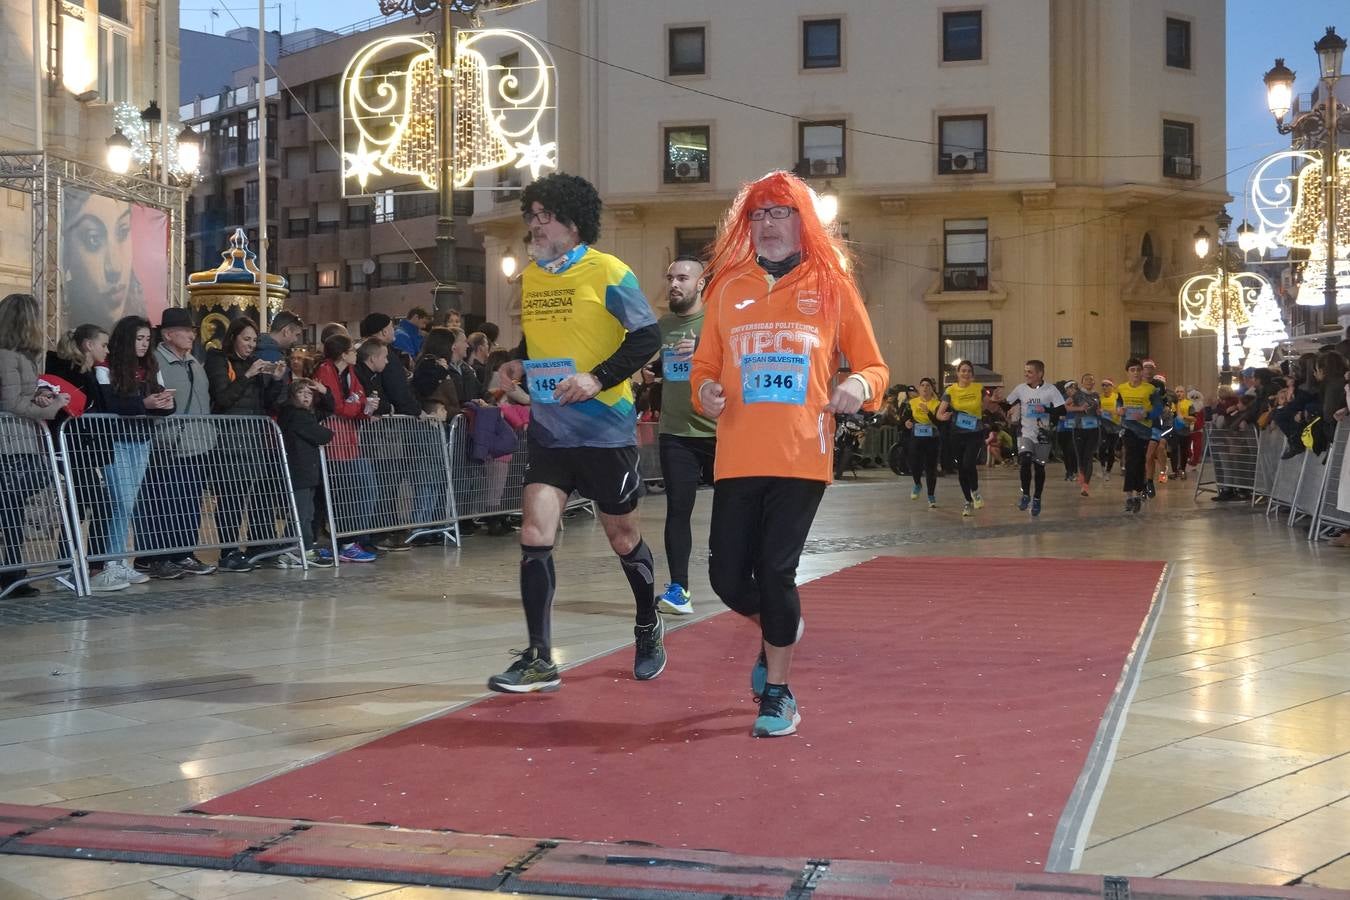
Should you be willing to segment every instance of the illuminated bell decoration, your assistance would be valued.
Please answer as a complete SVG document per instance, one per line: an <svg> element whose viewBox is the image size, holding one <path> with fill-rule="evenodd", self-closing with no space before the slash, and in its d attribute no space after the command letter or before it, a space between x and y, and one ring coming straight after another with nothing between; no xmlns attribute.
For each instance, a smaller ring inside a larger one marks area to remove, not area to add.
<svg viewBox="0 0 1350 900"><path fill-rule="evenodd" d="M1294 212L1282 243L1289 247L1311 249L1320 244L1325 246L1327 217L1325 181L1321 159L1303 167L1296 177L1295 202ZM1337 224L1337 256L1350 253L1350 152L1342 151L1339 155L1337 174L1338 213Z"/></svg>
<svg viewBox="0 0 1350 900"><path fill-rule="evenodd" d="M437 67L434 50L417 56L410 65L405 76L404 94L408 99L405 110L395 126L395 133L388 150L379 159L389 171L419 176L426 187L433 190L437 188L438 130L437 107Z"/></svg>
<svg viewBox="0 0 1350 900"><path fill-rule="evenodd" d="M453 79L454 117L454 147L450 164L454 187L466 187L476 174L511 166L528 169L536 179L542 170L557 168L556 114L554 63L545 50L526 34L508 29L468 29L457 32L453 72L441 73L438 49L432 36L404 35L381 39L363 47L347 66L342 81L342 148L344 196L363 196L407 185L407 178L391 179L393 175L414 176L425 191L439 187L441 161L439 108L440 76ZM514 66L490 65L488 59L518 58Z"/></svg>
<svg viewBox="0 0 1350 900"><path fill-rule="evenodd" d="M1251 320L1251 311L1263 289L1269 290L1269 283L1259 274L1248 272L1228 273L1226 280L1222 272L1218 270L1189 278L1182 286L1179 297L1182 335L1190 335L1201 329L1218 332L1223 328L1225 290L1227 294L1227 314L1230 333L1247 326Z"/></svg>
<svg viewBox="0 0 1350 900"><path fill-rule="evenodd" d="M486 91L490 82L487 62L478 51L461 49L456 57L454 94L456 107L453 170L455 174L455 187L461 187L468 183L474 172L498 168L512 161L516 155L511 145L499 130L491 127L492 108Z"/></svg>
<svg viewBox="0 0 1350 900"><path fill-rule="evenodd" d="M231 238L229 248L222 253L223 262L217 268L194 273L188 279L189 306L198 322L201 344L208 349L219 348L226 330L234 319L247 316L256 322L258 315L259 282L261 274L256 262L256 254L249 249L247 236L242 228L237 228ZM267 279L268 319L272 319L280 312L289 293L287 282L283 276L268 272Z"/></svg>
<svg viewBox="0 0 1350 900"><path fill-rule="evenodd" d="M1228 273L1226 279L1221 269L1190 278L1183 285L1179 294L1180 333L1184 337L1198 336L1201 331L1214 332L1219 339L1216 349L1216 362L1223 364L1223 327L1225 298L1227 303L1228 335L1230 361L1235 359L1240 363L1249 358L1249 351L1275 346L1281 338L1275 336L1284 332L1271 284L1261 275L1251 272Z"/></svg>
<svg viewBox="0 0 1350 900"><path fill-rule="evenodd" d="M1279 246L1316 251L1320 248L1325 258L1326 193L1324 188L1323 155L1319 150L1294 149L1271 154L1255 168L1249 180L1250 206L1257 216L1257 228L1249 240L1258 249L1264 251ZM1350 254L1350 150L1340 150L1337 163L1338 233L1337 257Z"/></svg>

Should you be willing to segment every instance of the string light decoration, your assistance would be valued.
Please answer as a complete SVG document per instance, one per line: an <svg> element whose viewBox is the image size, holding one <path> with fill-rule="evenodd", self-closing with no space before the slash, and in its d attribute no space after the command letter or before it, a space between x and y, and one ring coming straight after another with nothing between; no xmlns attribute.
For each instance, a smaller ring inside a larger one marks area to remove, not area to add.
<svg viewBox="0 0 1350 900"><path fill-rule="evenodd" d="M1325 244L1320 248L1313 248L1311 257L1304 265L1298 292L1296 296L1296 306L1323 307L1325 300L1325 282L1327 267ZM1350 260L1338 259L1336 273L1337 301L1338 306L1350 306Z"/></svg>
<svg viewBox="0 0 1350 900"><path fill-rule="evenodd" d="M557 117L553 60L546 50L523 32L494 28L457 31L454 69L441 76L436 39L433 35L407 35L385 38L362 47L344 70L342 85L342 184L345 197L367 196L387 190L407 190L407 175L416 178L414 190L438 190L442 155L440 143L439 77L453 78L454 149L451 164L454 188L463 188L472 182L476 174L515 165L537 178L542 170L557 168Z"/></svg>
<svg viewBox="0 0 1350 900"><path fill-rule="evenodd" d="M114 130L122 133L131 144L131 158L134 169L144 169L154 162L162 162L166 164L171 175L179 178L198 175L196 168L189 171L180 164L178 148L178 134L182 126L170 120L167 129L167 146L161 150L159 134L152 134L140 110L130 103L124 101L116 104L113 109Z"/></svg>

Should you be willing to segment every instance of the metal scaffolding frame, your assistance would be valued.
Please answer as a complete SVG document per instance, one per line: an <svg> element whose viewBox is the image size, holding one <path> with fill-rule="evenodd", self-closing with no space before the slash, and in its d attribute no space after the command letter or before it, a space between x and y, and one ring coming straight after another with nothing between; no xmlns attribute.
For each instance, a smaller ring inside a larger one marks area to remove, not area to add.
<svg viewBox="0 0 1350 900"><path fill-rule="evenodd" d="M42 303L48 346L54 347L62 331L61 279L57 277L64 191L69 186L84 188L97 193L161 210L168 214L170 226L167 281L171 306L184 306L183 244L185 191L177 186L128 175L119 175L93 165L48 152L0 151L0 187L30 194L32 199L31 248L32 292Z"/></svg>

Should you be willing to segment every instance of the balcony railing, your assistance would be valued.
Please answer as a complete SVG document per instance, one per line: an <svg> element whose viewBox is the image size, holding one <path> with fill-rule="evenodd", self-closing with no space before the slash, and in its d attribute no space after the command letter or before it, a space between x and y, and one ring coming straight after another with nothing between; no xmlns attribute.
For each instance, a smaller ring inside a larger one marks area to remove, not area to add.
<svg viewBox="0 0 1350 900"><path fill-rule="evenodd" d="M944 267L943 274L943 292L984 291L988 290L988 265L966 265L949 265Z"/></svg>
<svg viewBox="0 0 1350 900"><path fill-rule="evenodd" d="M1163 173L1165 177L1194 180L1200 177L1200 166L1191 155L1163 156Z"/></svg>

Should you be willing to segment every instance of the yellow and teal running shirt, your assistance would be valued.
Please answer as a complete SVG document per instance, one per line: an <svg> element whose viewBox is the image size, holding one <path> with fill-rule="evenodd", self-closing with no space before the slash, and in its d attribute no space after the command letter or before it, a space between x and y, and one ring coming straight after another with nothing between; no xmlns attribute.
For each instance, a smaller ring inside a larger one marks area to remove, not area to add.
<svg viewBox="0 0 1350 900"><path fill-rule="evenodd" d="M629 332L656 324L656 317L630 269L615 257L588 247L578 261L554 274L532 263L522 273L521 322L529 357L526 366L526 387L532 398L530 433L532 440L545 447L618 447L636 445L636 417L632 388L628 379L585 402L562 406L551 400L551 387L569 374L589 372L614 354Z"/></svg>
<svg viewBox="0 0 1350 900"><path fill-rule="evenodd" d="M1136 386L1125 383L1117 386L1117 407L1121 410L1124 427L1136 434L1145 438L1150 435L1157 409L1156 387L1148 381L1143 381Z"/></svg>

